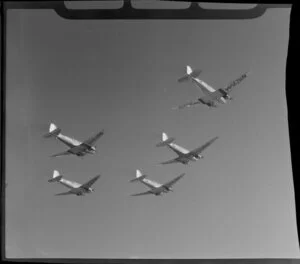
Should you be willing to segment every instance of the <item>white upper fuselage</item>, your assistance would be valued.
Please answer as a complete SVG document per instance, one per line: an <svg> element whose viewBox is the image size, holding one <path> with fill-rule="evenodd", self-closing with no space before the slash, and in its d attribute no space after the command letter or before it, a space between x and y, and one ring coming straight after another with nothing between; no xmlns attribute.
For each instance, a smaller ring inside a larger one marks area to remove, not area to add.
<svg viewBox="0 0 300 264"><path fill-rule="evenodd" d="M169 187L170 188L164 187L163 188L163 184L158 183L152 180L145 178L141 180L141 182L151 189L152 193L156 195L161 195L163 193L168 193L166 192L171 191L173 190Z"/></svg>
<svg viewBox="0 0 300 264"><path fill-rule="evenodd" d="M143 180L142 178L142 183L143 183L147 186L152 189L158 188L162 186L163 185L156 182L146 178L144 178Z"/></svg>
<svg viewBox="0 0 300 264"><path fill-rule="evenodd" d="M83 146L83 143L77 140L70 137L64 135L60 133L60 134L57 135L57 139L58 139L65 144L71 148L71 149L74 148L74 151L70 151L75 153L74 154L80 153L82 152L94 154L96 150L97 149L93 146L86 146L88 145ZM82 149L78 147L82 145ZM78 148L78 149L76 148L77 146Z"/></svg>
<svg viewBox="0 0 300 264"><path fill-rule="evenodd" d="M201 158L201 156L198 158L196 157L191 155L189 156L190 151L172 142L173 143L168 144L169 148L170 148L178 154L179 158L185 161L191 161L189 160L195 161L199 160L199 158Z"/></svg>
<svg viewBox="0 0 300 264"><path fill-rule="evenodd" d="M57 135L57 138L61 140L59 141L61 141L71 147L73 147L78 146L82 144L83 143L77 140L64 135L60 133L60 134Z"/></svg>
<svg viewBox="0 0 300 264"><path fill-rule="evenodd" d="M209 96L212 93L216 91L213 87L209 85L205 82L197 78L192 77L192 81L201 89L204 94ZM220 98L223 103L227 103L226 102L225 98L222 97Z"/></svg>
<svg viewBox="0 0 300 264"><path fill-rule="evenodd" d="M65 186L71 189L78 189L78 192L83 193L88 193L93 192L93 189L91 187L87 189L83 188L80 188L82 185L76 182L67 180L63 178L59 180L60 183Z"/></svg>

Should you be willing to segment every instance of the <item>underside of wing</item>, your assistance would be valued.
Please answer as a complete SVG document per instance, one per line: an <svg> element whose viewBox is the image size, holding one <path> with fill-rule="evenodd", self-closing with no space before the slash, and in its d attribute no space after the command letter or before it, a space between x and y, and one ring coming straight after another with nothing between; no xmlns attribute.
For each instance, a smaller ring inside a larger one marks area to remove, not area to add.
<svg viewBox="0 0 300 264"><path fill-rule="evenodd" d="M72 153L68 151L63 151L65 152L58 153L50 156L52 157L56 157L68 155L72 154Z"/></svg>
<svg viewBox="0 0 300 264"><path fill-rule="evenodd" d="M214 138L210 140L200 147L197 148L191 151L190 154L199 154L205 149L213 143L218 137L214 137Z"/></svg>
<svg viewBox="0 0 300 264"><path fill-rule="evenodd" d="M67 191L69 192L66 192L55 194L55 196L59 196L66 195L75 194L71 191Z"/></svg>
<svg viewBox="0 0 300 264"><path fill-rule="evenodd" d="M185 155L185 154L189 153L189 150L185 149L185 148L174 143L169 143L171 144L167 145L169 149L176 153L179 156Z"/></svg>
<svg viewBox="0 0 300 264"><path fill-rule="evenodd" d="M178 163L178 161L176 157L175 159L174 159L160 163L160 164L164 165L167 164Z"/></svg>
<svg viewBox="0 0 300 264"><path fill-rule="evenodd" d="M165 187L171 188L170 187L172 186L178 181L186 174L184 173L182 174L170 181L163 185Z"/></svg>
<svg viewBox="0 0 300 264"><path fill-rule="evenodd" d="M220 102L220 99L224 96L224 92L222 93L220 89L218 90L217 90L213 92L198 99L199 101L200 102L207 105L212 106L216 106L216 102Z"/></svg>
<svg viewBox="0 0 300 264"><path fill-rule="evenodd" d="M224 95L224 90L223 93L221 89L219 89L209 95L209 98L212 100L216 101L221 99L226 93Z"/></svg>
<svg viewBox="0 0 300 264"><path fill-rule="evenodd" d="M89 188L99 179L100 175L98 175L96 176L87 182L81 185L81 188L87 188L88 189Z"/></svg>
<svg viewBox="0 0 300 264"><path fill-rule="evenodd" d="M83 144L81 144L81 145L73 147L70 149L68 151L73 154L83 156L86 154L87 147Z"/></svg>
<svg viewBox="0 0 300 264"><path fill-rule="evenodd" d="M233 81L228 84L224 89L226 92L230 92L232 89L233 88L243 81L251 72L247 72L243 74Z"/></svg>
<svg viewBox="0 0 300 264"><path fill-rule="evenodd" d="M140 196L144 195L153 194L152 191L148 191L144 192L135 194L130 195L132 196Z"/></svg>
<svg viewBox="0 0 300 264"><path fill-rule="evenodd" d="M90 146L94 145L97 140L104 134L104 130L101 131L92 137L83 142L85 144Z"/></svg>
<svg viewBox="0 0 300 264"><path fill-rule="evenodd" d="M176 107L171 108L174 110L178 110L190 107L199 105L200 103L201 105L201 102L197 100L193 101L191 101L184 104L180 105Z"/></svg>

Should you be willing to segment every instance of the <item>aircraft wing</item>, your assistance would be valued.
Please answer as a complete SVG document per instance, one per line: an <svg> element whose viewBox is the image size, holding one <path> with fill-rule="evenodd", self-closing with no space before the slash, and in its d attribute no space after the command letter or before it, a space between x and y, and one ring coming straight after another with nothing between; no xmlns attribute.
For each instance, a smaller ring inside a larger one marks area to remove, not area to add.
<svg viewBox="0 0 300 264"><path fill-rule="evenodd" d="M168 188L172 186L178 181L186 174L184 173L182 174L170 181L164 184L163 186L168 187Z"/></svg>
<svg viewBox="0 0 300 264"><path fill-rule="evenodd" d="M80 187L83 188L89 188L98 180L101 175L97 175L97 176L93 178L87 182L81 185Z"/></svg>
<svg viewBox="0 0 300 264"><path fill-rule="evenodd" d="M130 195L132 196L140 196L144 195L153 194L152 191L148 191L144 192L135 194Z"/></svg>
<svg viewBox="0 0 300 264"><path fill-rule="evenodd" d="M55 196L67 195L74 194L72 191L67 191L69 192L66 192L55 194Z"/></svg>
<svg viewBox="0 0 300 264"><path fill-rule="evenodd" d="M176 157L175 159L174 159L160 163L160 164L164 165L167 164L178 163L178 161Z"/></svg>
<svg viewBox="0 0 300 264"><path fill-rule="evenodd" d="M92 137L83 142L85 144L91 146L104 134L104 130L101 131Z"/></svg>
<svg viewBox="0 0 300 264"><path fill-rule="evenodd" d="M176 107L171 108L174 110L178 110L183 109L189 107L195 106L199 104L201 104L201 102L197 100L195 101L191 101L184 104L180 105Z"/></svg>
<svg viewBox="0 0 300 264"><path fill-rule="evenodd" d="M247 72L243 74L233 81L223 89L228 93L232 90L232 88L236 86L246 78L250 73L251 72Z"/></svg>
<svg viewBox="0 0 300 264"><path fill-rule="evenodd" d="M214 104L216 100L217 101L218 101L227 93L222 93L221 89L219 89L213 92L210 92L210 94L208 94L198 99L200 103L201 102L205 104Z"/></svg>
<svg viewBox="0 0 300 264"><path fill-rule="evenodd" d="M214 137L214 138L210 140L200 147L197 148L191 151L187 154L199 154L205 149L209 146L217 139L218 139L218 137Z"/></svg>
<svg viewBox="0 0 300 264"><path fill-rule="evenodd" d="M58 153L50 156L53 157L57 157L67 155L73 154L72 153L68 151L63 151L65 152Z"/></svg>

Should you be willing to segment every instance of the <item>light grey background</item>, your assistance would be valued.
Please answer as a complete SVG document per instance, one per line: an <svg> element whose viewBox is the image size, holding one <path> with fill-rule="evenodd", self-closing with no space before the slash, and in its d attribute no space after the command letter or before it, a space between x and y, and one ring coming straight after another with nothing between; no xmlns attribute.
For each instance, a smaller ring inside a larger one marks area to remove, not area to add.
<svg viewBox="0 0 300 264"><path fill-rule="evenodd" d="M258 19L241 21L75 21L60 19L53 10L14 10L8 12L7 45L7 129L6 248L8 257L135 258L299 258L295 217L294 196L291 170L285 90L285 71L288 41L290 9L271 9ZM174 112L172 107L202 95L193 84L178 84L177 79L183 75L187 64L203 70L201 78L217 88L223 87L240 74L252 68L253 73L233 93L234 99L231 103L211 110L203 106ZM41 138L48 131L49 121L60 126L65 134L83 140L104 128L106 133L98 142L98 154L81 159L73 156L51 159L50 155L67 149L58 141ZM200 145L215 136L221 137L204 152L205 158L189 166L177 165L157 166L158 163L177 156L165 148L156 148L155 144L160 140L162 130L176 138L179 144L191 149ZM185 171L186 175L174 188L175 192L164 196L131 197L130 194L147 190L143 185L128 183L138 167L153 179L163 183ZM65 187L47 182L56 168L69 179L82 183L99 173L103 175L95 185L95 193L82 197L71 196L55 197L55 193L66 191Z"/></svg>

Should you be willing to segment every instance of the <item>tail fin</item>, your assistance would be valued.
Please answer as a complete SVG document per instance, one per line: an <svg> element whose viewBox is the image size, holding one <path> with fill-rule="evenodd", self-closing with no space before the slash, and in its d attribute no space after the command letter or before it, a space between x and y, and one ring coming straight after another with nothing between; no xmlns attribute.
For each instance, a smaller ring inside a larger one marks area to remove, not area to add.
<svg viewBox="0 0 300 264"><path fill-rule="evenodd" d="M188 65L186 67L186 74L189 75L193 72L192 68Z"/></svg>
<svg viewBox="0 0 300 264"><path fill-rule="evenodd" d="M146 176L147 175L143 175L141 171L137 169L136 172L136 178L135 178L131 180L130 181L130 182L134 182L143 180Z"/></svg>
<svg viewBox="0 0 300 264"><path fill-rule="evenodd" d="M191 79L191 78L195 78L199 76L202 71L200 70L192 70L192 69L188 64L186 67L186 74L182 77L178 79L178 82L185 82Z"/></svg>
<svg viewBox="0 0 300 264"><path fill-rule="evenodd" d="M61 130L61 129L56 126L55 124L51 123L49 129L49 133L45 134L44 137L47 138L52 137L56 137L60 134Z"/></svg>
<svg viewBox="0 0 300 264"><path fill-rule="evenodd" d="M166 146L167 145L171 143L176 139L172 137L170 139L167 134L163 132L162 135L162 141L155 145L158 147Z"/></svg>
<svg viewBox="0 0 300 264"><path fill-rule="evenodd" d="M64 176L60 175L60 173L56 170L54 170L52 178L47 181L50 182L59 182L62 178Z"/></svg>

